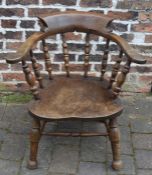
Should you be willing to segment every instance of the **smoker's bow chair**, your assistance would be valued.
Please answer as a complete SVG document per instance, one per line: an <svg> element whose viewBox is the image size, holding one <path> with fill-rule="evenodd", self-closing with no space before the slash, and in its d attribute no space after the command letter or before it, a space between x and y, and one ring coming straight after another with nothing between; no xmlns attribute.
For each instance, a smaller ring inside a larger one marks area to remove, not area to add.
<svg viewBox="0 0 152 175"><path fill-rule="evenodd" d="M108 133L86 133L82 132L78 133L51 133L51 135L58 136L58 135L67 136L92 136L96 135L109 136L111 143L113 158L112 166L116 171L122 167L122 162L120 156L120 135L116 120L121 113L123 108L118 97L118 95L129 71L132 62L142 64L146 62L144 58L128 45L126 41L119 36L112 33L108 27L111 23L113 19L106 16L93 13L83 12L72 12L60 12L44 18L39 18L41 29L42 30L30 36L20 47L13 58L8 56L7 63L13 64L21 61L26 80L29 85L35 99L29 104L29 112L33 118L33 127L30 136L31 149L30 150L30 156L28 164L28 168L33 169L37 168L37 157L38 145L41 135L43 135L43 130L46 122L65 120L99 121L104 123ZM70 74L70 69L68 49L68 45L65 39L65 33L74 31L86 33L85 41L86 41L84 53L84 76ZM63 59L65 63L65 75L57 75L52 76L52 67L48 52L48 49L45 38L60 33L63 41ZM90 42L89 43L90 34L93 34L104 37L106 42L103 57L101 54L101 77L88 76L89 66ZM46 70L49 74L44 78L42 78L36 59L32 50L33 46L40 40L42 41ZM115 42L120 48L119 55L111 71L111 75L108 81L105 77L105 71L106 73L108 55L110 51L109 46L110 41ZM25 60L30 54L31 62L34 73L34 76ZM126 58L125 64L121 67L120 65L124 54Z"/></svg>

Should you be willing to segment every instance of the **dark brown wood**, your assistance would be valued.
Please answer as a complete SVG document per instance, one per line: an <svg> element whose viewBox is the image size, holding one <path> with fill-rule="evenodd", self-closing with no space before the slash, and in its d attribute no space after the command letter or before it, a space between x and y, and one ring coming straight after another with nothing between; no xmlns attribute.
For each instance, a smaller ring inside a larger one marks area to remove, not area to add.
<svg viewBox="0 0 152 175"><path fill-rule="evenodd" d="M80 75L72 75L69 79L63 75L57 75L52 82L45 80L44 83L45 89L40 90L40 96L41 100L36 102L33 100L29 106L29 110L32 115L44 119L56 120L65 119L82 119L86 120L90 119L95 120L105 118L105 119L119 115L122 111L123 108L119 99L113 97L113 93L107 88L108 84L107 80L100 82L97 77L90 77L90 76L86 79Z"/></svg>
<svg viewBox="0 0 152 175"><path fill-rule="evenodd" d="M44 54L45 64L45 68L48 73L50 81L51 79L52 81L52 67L50 57L48 52L48 48L46 44L45 39L43 39L42 42Z"/></svg>
<svg viewBox="0 0 152 175"><path fill-rule="evenodd" d="M37 168L37 157L38 145L41 135L44 134L58 136L74 136L72 137L81 136L109 136L111 143L113 155L113 160L112 167L117 170L121 168L122 164L120 157L120 133L115 119L120 115L123 109L118 95L129 71L132 62L142 64L146 62L145 58L139 54L121 37L111 32L108 28L113 19L104 15L88 12L78 12L74 11L72 12L60 12L44 18L39 18L41 32L38 32L32 35L22 44L13 57L11 56L6 59L7 62L13 64L21 61L26 80L36 100L32 100L29 106L29 112L34 119L30 138L31 144L30 159L28 163L28 168L33 169ZM108 133L97 133L93 132L89 133L63 133L57 132L48 133L43 132L46 122L57 121L61 121L64 120L100 121L104 123ZM64 35L67 32L73 32L75 31L87 33L86 34L85 42L86 40L84 59L84 76L70 74L69 69L69 60L68 47ZM48 50L45 40L48 37L55 34L61 34L63 42L63 52L65 64L65 68L67 77L64 75L58 76L60 75L54 76L54 80L50 81L48 80L52 78L52 68ZM90 48L89 38L90 34L95 34L104 37L106 41L106 44L101 67L101 77L102 81L99 81L100 78L88 76ZM120 53L115 65L113 67L110 80L105 80L104 75L106 72L110 41L115 42L120 48ZM41 75L32 49L38 41L42 41L45 65L48 75L43 80L44 88L43 88ZM34 72L35 78L26 62L26 58L30 52L32 65ZM127 57L126 63L121 70L120 65L123 54ZM41 88L38 92L37 80Z"/></svg>
<svg viewBox="0 0 152 175"><path fill-rule="evenodd" d="M128 59L125 65L124 65L121 71L118 75L115 82L112 84L112 89L114 94L117 95L118 95L121 90L121 87L125 81L126 77L127 73L128 74L130 67L131 61L129 60Z"/></svg>
<svg viewBox="0 0 152 175"><path fill-rule="evenodd" d="M86 41L85 47L85 51L84 64L84 76L85 78L88 77L89 63L89 55L91 48L89 41L90 39L90 34L88 33L86 34L85 43Z"/></svg>
<svg viewBox="0 0 152 175"><path fill-rule="evenodd" d="M105 15L100 14L96 13L84 12L78 11L80 12L74 11L65 11L67 12L52 13L52 15L45 17L41 18L40 16L39 18L41 22L46 28L46 30L53 34L58 33L63 33L76 31L88 33L90 32L96 34L97 34L103 31L109 32L110 30L106 28L108 27L113 20L113 18L108 17Z"/></svg>
<svg viewBox="0 0 152 175"><path fill-rule="evenodd" d="M70 75L69 68L69 59L68 46L65 40L65 35L63 34L61 34L62 39L63 43L62 46L63 48L64 60L65 65L64 63L66 72L67 77L71 76Z"/></svg>
<svg viewBox="0 0 152 175"><path fill-rule="evenodd" d="M30 87L30 89L32 92L34 96L34 97L36 100L39 99L39 94L38 87L36 83L35 78L31 72L31 71L26 62L24 61L22 61L22 66L25 76L25 78Z"/></svg>
<svg viewBox="0 0 152 175"><path fill-rule="evenodd" d="M42 135L54 136L58 136L69 137L67 136L74 137L83 137L98 136L108 136L108 133L104 133L94 132L76 132L78 133L74 132L51 132L49 133L42 133Z"/></svg>
<svg viewBox="0 0 152 175"><path fill-rule="evenodd" d="M109 89L110 87L111 89L111 87L113 83L114 81L115 83L115 79L118 73L120 66L121 60L122 62L123 51L121 50L119 55L117 59L116 58L116 62L113 67L111 76L110 81Z"/></svg>
<svg viewBox="0 0 152 175"><path fill-rule="evenodd" d="M33 54L32 50L30 50L30 53L32 65L34 72L36 78L39 83L39 87L42 88L43 88L43 84L42 79L40 72L40 69L36 59L34 55Z"/></svg>
<svg viewBox="0 0 152 175"><path fill-rule="evenodd" d="M33 123L32 130L30 136L30 157L27 167L30 169L36 169L37 167L37 159L38 145L40 138L41 134L40 133L40 121L37 119L33 119Z"/></svg>
<svg viewBox="0 0 152 175"><path fill-rule="evenodd" d="M109 45L110 41L111 40L107 39L106 43L103 57L101 67L101 75L100 79L103 80L104 79L104 75L106 71L108 57L109 49Z"/></svg>
<svg viewBox="0 0 152 175"><path fill-rule="evenodd" d="M118 170L122 168L122 163L120 155L120 132L117 125L116 118L112 118L114 119L110 119L109 126L109 138L111 142L111 144L113 156L112 168L116 170Z"/></svg>
<svg viewBox="0 0 152 175"><path fill-rule="evenodd" d="M132 47L127 43L124 39L117 35L112 33L108 33L110 34L106 34L105 37L108 38L114 42L116 42L120 48L128 58L130 61L138 64L144 64L146 63L146 59L140 54Z"/></svg>
<svg viewBox="0 0 152 175"><path fill-rule="evenodd" d="M36 32L38 33L35 33L28 38L19 48L14 56L11 55L10 57L6 58L7 63L8 63L12 64L17 63L23 60L25 60L30 51L36 43L38 41L42 39L45 33L41 32Z"/></svg>

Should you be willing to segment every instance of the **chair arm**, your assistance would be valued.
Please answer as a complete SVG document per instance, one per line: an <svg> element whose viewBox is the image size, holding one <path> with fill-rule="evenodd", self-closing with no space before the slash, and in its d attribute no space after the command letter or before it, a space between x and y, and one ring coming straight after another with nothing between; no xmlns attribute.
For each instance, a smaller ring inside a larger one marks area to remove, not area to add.
<svg viewBox="0 0 152 175"><path fill-rule="evenodd" d="M28 38L19 48L15 54L16 55L11 56L13 55L7 57L6 60L6 62L12 64L17 63L22 60L26 57L30 50L37 41L43 38L44 33L42 32L37 32L39 33L35 33Z"/></svg>
<svg viewBox="0 0 152 175"><path fill-rule="evenodd" d="M112 33L108 33L107 36L108 34L107 38L109 38L114 41L120 46L123 51L127 56L130 60L130 61L138 64L142 64L146 63L146 59L140 54L138 54L136 50L132 47L121 37Z"/></svg>

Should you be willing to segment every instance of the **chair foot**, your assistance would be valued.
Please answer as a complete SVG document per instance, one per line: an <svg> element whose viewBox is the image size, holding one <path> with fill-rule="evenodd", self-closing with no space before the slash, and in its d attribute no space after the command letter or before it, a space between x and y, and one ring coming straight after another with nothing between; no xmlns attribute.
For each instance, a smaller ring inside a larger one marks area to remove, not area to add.
<svg viewBox="0 0 152 175"><path fill-rule="evenodd" d="M41 134L40 133L40 121L36 119L34 119L33 122L33 126L30 136L30 156L27 166L27 168L32 170L37 168L37 158L38 146Z"/></svg>
<svg viewBox="0 0 152 175"><path fill-rule="evenodd" d="M29 160L27 164L27 168L31 170L37 169L38 167L37 161L33 161Z"/></svg>
<svg viewBox="0 0 152 175"><path fill-rule="evenodd" d="M122 164L120 152L120 134L119 129L117 125L116 118L115 119L111 119L109 123L109 138L111 142L112 151L113 155L113 159L112 168L115 170L120 170L122 168Z"/></svg>
<svg viewBox="0 0 152 175"><path fill-rule="evenodd" d="M122 168L122 164L123 165L121 160L117 160L119 161L113 161L112 164L112 168L115 170L120 170Z"/></svg>

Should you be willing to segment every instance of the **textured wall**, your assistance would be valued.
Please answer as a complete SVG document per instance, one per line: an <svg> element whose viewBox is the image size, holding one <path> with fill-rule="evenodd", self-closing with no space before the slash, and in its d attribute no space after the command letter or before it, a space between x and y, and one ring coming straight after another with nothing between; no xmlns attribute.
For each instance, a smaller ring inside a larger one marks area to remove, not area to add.
<svg viewBox="0 0 152 175"><path fill-rule="evenodd" d="M146 65L140 65L132 64L131 72L128 77L128 83L133 83L133 86L142 89L149 87L149 84L152 80L152 1L150 0L113 0L29 0L31 1L23 0L0 0L0 22L1 26L0 31L0 81L7 83L13 82L14 84L19 83L18 86L24 80L24 76L21 73L21 65L6 65L4 58L9 53L13 53L29 35L36 31L39 31L39 27L36 15L49 15L49 12L70 10L85 11L96 11L116 18L113 25L114 32L119 34L124 38L143 55L145 56L148 61ZM84 34L80 33L73 34L69 33L66 36L67 39L71 38L73 39L68 41L70 52L71 70L79 72L83 70L83 51L82 47L84 43ZM57 35L48 40L51 58L53 62L54 71L64 71L62 55L61 40L59 35ZM92 43L92 51L90 59L91 63L90 71L97 76L100 69L100 63L104 42L103 38L94 36L92 36L91 45ZM38 44L35 49L35 52L42 69L44 70L44 64L42 58L41 44ZM113 64L113 60L118 53L115 51L116 47L114 43L111 43L110 49L112 52L108 59L109 67ZM94 56L96 52L98 56Z"/></svg>

